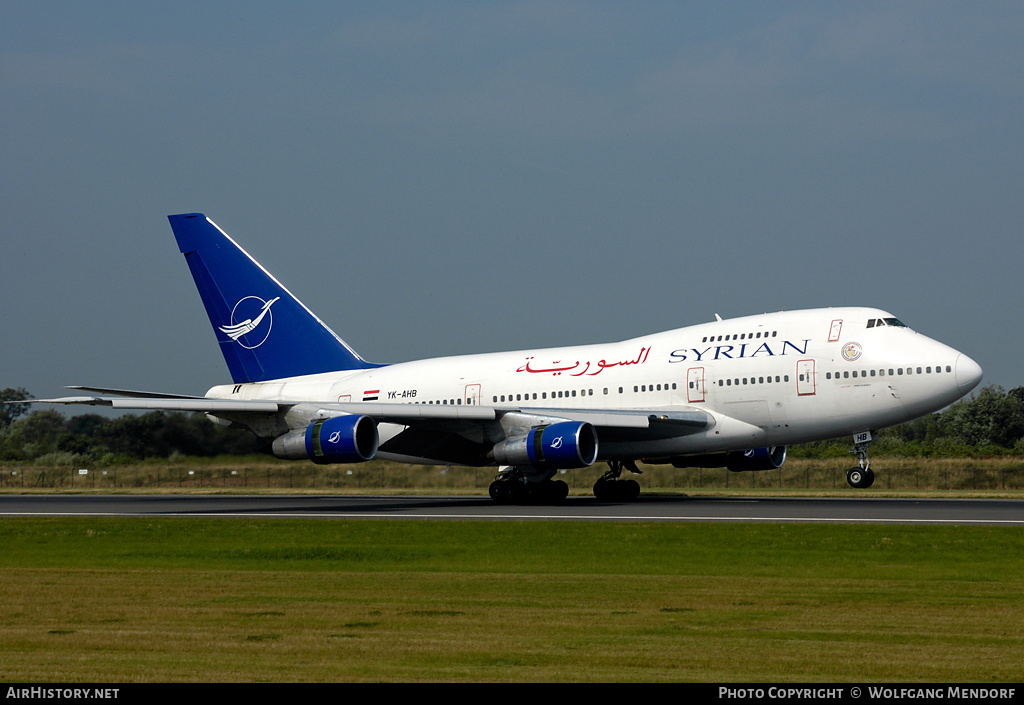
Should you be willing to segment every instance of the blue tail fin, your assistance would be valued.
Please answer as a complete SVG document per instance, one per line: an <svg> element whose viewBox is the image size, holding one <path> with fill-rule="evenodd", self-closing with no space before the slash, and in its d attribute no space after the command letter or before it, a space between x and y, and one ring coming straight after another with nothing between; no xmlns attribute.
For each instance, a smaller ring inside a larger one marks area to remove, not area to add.
<svg viewBox="0 0 1024 705"><path fill-rule="evenodd" d="M210 220L203 214L169 215L170 223L180 249L192 273L234 382L245 383L342 370L366 369L378 366L365 361Z"/></svg>

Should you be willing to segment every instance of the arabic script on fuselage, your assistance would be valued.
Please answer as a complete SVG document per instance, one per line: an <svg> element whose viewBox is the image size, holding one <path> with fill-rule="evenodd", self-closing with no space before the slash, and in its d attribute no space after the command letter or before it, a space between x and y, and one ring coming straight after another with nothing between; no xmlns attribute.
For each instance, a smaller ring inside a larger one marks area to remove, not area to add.
<svg viewBox="0 0 1024 705"><path fill-rule="evenodd" d="M572 363L564 362L560 360L554 360L549 363L543 364L536 362L536 358L532 356L528 357L525 364L519 367L516 371L537 374L550 374L556 376L564 374L575 377L584 376L594 376L610 368L642 364L647 360L651 347L641 347L636 359L610 362L605 359L594 361L587 360L583 361L578 360Z"/></svg>

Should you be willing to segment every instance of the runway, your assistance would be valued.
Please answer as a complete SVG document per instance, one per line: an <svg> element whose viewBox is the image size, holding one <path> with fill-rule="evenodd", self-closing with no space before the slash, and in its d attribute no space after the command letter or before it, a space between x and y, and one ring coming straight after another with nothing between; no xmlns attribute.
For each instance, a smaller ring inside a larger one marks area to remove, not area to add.
<svg viewBox="0 0 1024 705"><path fill-rule="evenodd" d="M527 506L499 505L484 497L420 496L202 495L0 495L0 517L34 516L219 517L334 519L470 520L656 521L661 522L770 522L1024 526L1024 500L987 499L799 498L644 496L632 503L599 503L591 497L571 497L558 506Z"/></svg>

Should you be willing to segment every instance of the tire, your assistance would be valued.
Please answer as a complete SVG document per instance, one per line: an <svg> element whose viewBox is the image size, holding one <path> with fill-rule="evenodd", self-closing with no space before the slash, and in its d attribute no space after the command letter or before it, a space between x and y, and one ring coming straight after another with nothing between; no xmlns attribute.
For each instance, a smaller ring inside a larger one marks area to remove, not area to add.
<svg viewBox="0 0 1024 705"><path fill-rule="evenodd" d="M847 480L849 485L854 488L860 488L863 481L863 471L858 467L852 468L847 472Z"/></svg>

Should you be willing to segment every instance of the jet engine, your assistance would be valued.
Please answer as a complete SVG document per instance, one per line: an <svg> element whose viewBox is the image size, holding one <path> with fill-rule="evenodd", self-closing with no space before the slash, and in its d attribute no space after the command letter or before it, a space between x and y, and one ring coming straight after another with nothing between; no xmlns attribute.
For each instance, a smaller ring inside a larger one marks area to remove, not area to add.
<svg viewBox="0 0 1024 705"><path fill-rule="evenodd" d="M372 419L366 416L344 415L316 421L303 430L292 431L277 438L273 443L273 452L278 458L293 459L309 459L318 464L339 463L354 463L367 461L373 458L378 449L379 437L376 425Z"/></svg>
<svg viewBox="0 0 1024 705"><path fill-rule="evenodd" d="M566 421L547 425L541 425L530 428L525 435L512 438L499 442L494 446L493 453L495 460L501 465L529 465L539 469L570 469L590 466L596 461L598 442L596 430L590 423Z"/></svg>
<svg viewBox="0 0 1024 705"><path fill-rule="evenodd" d="M680 456L671 459L671 464L676 468L699 467L707 468L714 467L726 467L732 471L755 471L776 469L782 466L786 458L786 446L775 446L744 451L688 456Z"/></svg>

